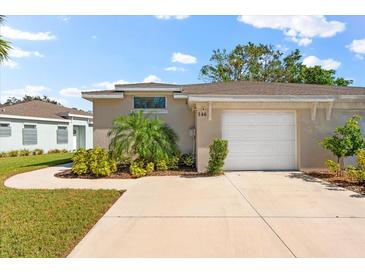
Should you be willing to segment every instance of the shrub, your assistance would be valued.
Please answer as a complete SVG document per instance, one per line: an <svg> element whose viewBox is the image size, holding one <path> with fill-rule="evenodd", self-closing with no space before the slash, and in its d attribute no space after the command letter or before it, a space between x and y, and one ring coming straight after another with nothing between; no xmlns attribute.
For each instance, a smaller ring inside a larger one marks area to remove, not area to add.
<svg viewBox="0 0 365 274"><path fill-rule="evenodd" d="M358 167L355 167L351 166L347 167L347 174L350 178L359 182L364 183L365 181L365 150L359 150L356 156L357 166Z"/></svg>
<svg viewBox="0 0 365 274"><path fill-rule="evenodd" d="M18 156L29 156L31 154L30 150L24 149L20 150L19 149Z"/></svg>
<svg viewBox="0 0 365 274"><path fill-rule="evenodd" d="M335 173L337 176L340 171L340 164L335 162L331 160L327 160L326 159L325 164L330 172L333 173Z"/></svg>
<svg viewBox="0 0 365 274"><path fill-rule="evenodd" d="M116 171L116 165L115 161L111 161L109 158L108 152L104 149L100 147L95 148L88 151L88 161L89 165L90 173L96 176L96 177L105 176L109 176L111 173Z"/></svg>
<svg viewBox="0 0 365 274"><path fill-rule="evenodd" d="M168 169L172 169L173 170L178 169L179 157L177 156L172 156L168 159L167 164Z"/></svg>
<svg viewBox="0 0 365 274"><path fill-rule="evenodd" d="M137 113L134 112L126 116L121 116L114 120L113 127L108 134L111 138L111 142L109 147L112 152L114 158L117 159L121 157L133 159L142 159L146 162L152 162L156 163L161 160L168 159L172 156L178 154L177 142L178 138L175 132L163 121L157 118L151 119L145 116L142 111Z"/></svg>
<svg viewBox="0 0 365 274"><path fill-rule="evenodd" d="M84 148L79 148L74 154L72 158L73 162L72 167L72 172L78 175L84 175L89 173L88 153Z"/></svg>
<svg viewBox="0 0 365 274"><path fill-rule="evenodd" d="M183 154L180 159L180 162L184 165L188 167L191 167L195 165L195 158L193 154L189 153L187 154Z"/></svg>
<svg viewBox="0 0 365 274"><path fill-rule="evenodd" d="M130 167L129 168L131 176L134 178L137 178L145 176L147 173L146 169L140 166L140 163L134 162L130 165Z"/></svg>
<svg viewBox="0 0 365 274"><path fill-rule="evenodd" d="M154 163L153 162L149 162L146 166L146 170L147 174L151 174L154 170Z"/></svg>
<svg viewBox="0 0 365 274"><path fill-rule="evenodd" d="M50 149L52 150L47 150L49 151L46 153L51 154L61 153L61 150L57 149Z"/></svg>
<svg viewBox="0 0 365 274"><path fill-rule="evenodd" d="M7 153L5 152L0 152L0 158L2 158L7 157Z"/></svg>
<svg viewBox="0 0 365 274"><path fill-rule="evenodd" d="M15 157L19 156L19 151L17 150L12 150L14 151L9 151L7 154L8 157Z"/></svg>
<svg viewBox="0 0 365 274"><path fill-rule="evenodd" d="M44 153L43 149L37 149L33 150L32 154L35 155L40 155L44 154Z"/></svg>
<svg viewBox="0 0 365 274"><path fill-rule="evenodd" d="M225 159L228 153L228 141L226 140L221 139L217 138L213 142L209 147L210 151L209 152L210 158L208 164L208 173L211 175L217 175L222 173Z"/></svg>
<svg viewBox="0 0 365 274"><path fill-rule="evenodd" d="M165 160L161 160L157 162L156 165L156 170L161 171L166 171L168 168L167 164Z"/></svg>

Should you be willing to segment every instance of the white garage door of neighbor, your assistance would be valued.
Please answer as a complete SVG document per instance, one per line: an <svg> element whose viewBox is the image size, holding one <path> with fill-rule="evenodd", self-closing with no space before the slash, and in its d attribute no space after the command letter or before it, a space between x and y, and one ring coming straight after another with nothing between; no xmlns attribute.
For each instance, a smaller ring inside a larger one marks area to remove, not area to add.
<svg viewBox="0 0 365 274"><path fill-rule="evenodd" d="M224 112L222 119L222 138L228 140L228 146L229 152L225 164L225 170L290 170L296 168L296 133L295 112L264 112L254 111L252 112Z"/></svg>

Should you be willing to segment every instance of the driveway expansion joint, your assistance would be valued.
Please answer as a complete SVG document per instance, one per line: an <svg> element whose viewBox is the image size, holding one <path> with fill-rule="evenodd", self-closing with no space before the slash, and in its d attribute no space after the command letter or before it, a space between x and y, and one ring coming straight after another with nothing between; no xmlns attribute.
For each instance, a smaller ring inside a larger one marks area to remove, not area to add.
<svg viewBox="0 0 365 274"><path fill-rule="evenodd" d="M295 254L284 241L280 236L266 220L261 214L248 199L243 193L234 183L225 173L224 175L225 177L229 182L240 194L243 198L258 215L262 220L276 236L288 250L293 256L294 258L298 258L297 257Z"/></svg>

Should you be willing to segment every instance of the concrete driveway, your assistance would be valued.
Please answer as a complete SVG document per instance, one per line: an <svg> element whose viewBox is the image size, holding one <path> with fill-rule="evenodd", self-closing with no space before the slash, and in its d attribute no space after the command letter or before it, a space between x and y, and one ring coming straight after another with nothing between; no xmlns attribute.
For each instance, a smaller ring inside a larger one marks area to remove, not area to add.
<svg viewBox="0 0 365 274"><path fill-rule="evenodd" d="M99 221L71 253L68 257L365 257L365 197L341 188L333 188L313 178L304 176L300 173L282 172L231 172L219 177L186 178L180 177L146 177L127 191Z"/></svg>

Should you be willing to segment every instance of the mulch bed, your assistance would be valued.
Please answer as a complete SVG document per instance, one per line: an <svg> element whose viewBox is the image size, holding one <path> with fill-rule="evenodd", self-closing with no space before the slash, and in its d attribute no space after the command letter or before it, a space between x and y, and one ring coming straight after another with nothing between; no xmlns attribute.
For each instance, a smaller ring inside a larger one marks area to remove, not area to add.
<svg viewBox="0 0 365 274"><path fill-rule="evenodd" d="M101 178L106 179L135 179L129 173L127 168L123 169L121 169L107 177L97 177L90 175L85 175L79 176L71 172L71 170L69 169L55 174L55 177L69 179L97 179ZM204 177L211 176L206 173L200 173L195 170L195 169L185 167L187 168L181 168L177 170L159 171L154 171L150 174L146 176L171 176L192 177L190 178L197 177Z"/></svg>
<svg viewBox="0 0 365 274"><path fill-rule="evenodd" d="M344 171L342 176L336 177L335 174L329 172L325 170L311 170L303 172L305 173L305 174L316 178L321 179L333 185L340 187L342 187L360 194L365 195L365 184L354 181L348 178Z"/></svg>

